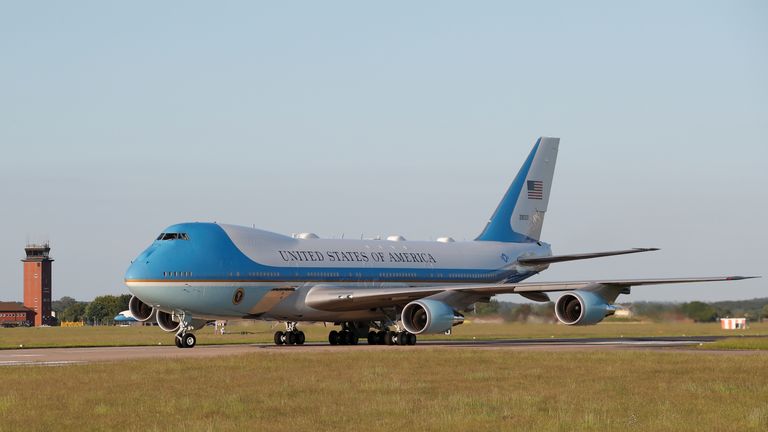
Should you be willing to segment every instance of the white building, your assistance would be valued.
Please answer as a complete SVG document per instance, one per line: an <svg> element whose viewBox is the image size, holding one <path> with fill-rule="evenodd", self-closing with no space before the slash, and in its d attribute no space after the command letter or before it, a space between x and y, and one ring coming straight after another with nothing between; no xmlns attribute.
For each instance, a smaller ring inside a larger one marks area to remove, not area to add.
<svg viewBox="0 0 768 432"><path fill-rule="evenodd" d="M725 330L729 330L746 329L747 325L747 318L721 318L720 320L721 324L721 328Z"/></svg>

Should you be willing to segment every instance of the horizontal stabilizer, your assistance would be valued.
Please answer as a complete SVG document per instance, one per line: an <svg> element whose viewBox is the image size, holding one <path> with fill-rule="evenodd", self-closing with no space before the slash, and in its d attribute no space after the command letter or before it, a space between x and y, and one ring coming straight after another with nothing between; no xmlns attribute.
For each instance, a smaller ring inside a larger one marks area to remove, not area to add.
<svg viewBox="0 0 768 432"><path fill-rule="evenodd" d="M520 258L516 261L522 265L541 265L569 261L588 259L610 256L629 254L644 252L655 251L660 250L657 248L633 248L633 249L614 251L601 252L577 254L560 255L537 257L526 257Z"/></svg>

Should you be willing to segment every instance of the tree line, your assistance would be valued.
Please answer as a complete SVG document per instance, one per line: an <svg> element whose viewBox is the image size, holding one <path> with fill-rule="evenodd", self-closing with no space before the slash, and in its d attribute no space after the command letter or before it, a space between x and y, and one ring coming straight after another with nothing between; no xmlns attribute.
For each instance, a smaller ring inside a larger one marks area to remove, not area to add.
<svg viewBox="0 0 768 432"><path fill-rule="evenodd" d="M131 297L131 294L123 294L118 296L110 295L97 296L92 302L78 301L71 297L65 296L58 300L52 301L52 309L56 312L56 316L59 321L76 322L85 322L91 324L109 324L117 314L128 309L128 303Z"/></svg>
<svg viewBox="0 0 768 432"><path fill-rule="evenodd" d="M620 304L631 311L633 320L667 321L690 320L697 322L714 322L721 318L732 317L745 317L751 320L768 320L768 298L758 298L750 300L732 301L708 302L695 301L683 303L657 302L640 302ZM556 319L554 315L554 302L532 304L528 303L520 304L493 299L488 303L477 303L466 312L482 316L499 316L506 321L515 322L554 322Z"/></svg>

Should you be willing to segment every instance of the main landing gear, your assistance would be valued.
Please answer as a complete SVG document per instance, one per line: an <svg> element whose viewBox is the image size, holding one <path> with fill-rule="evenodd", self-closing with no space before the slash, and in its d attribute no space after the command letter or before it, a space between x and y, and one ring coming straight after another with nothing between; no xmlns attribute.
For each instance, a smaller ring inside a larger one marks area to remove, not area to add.
<svg viewBox="0 0 768 432"><path fill-rule="evenodd" d="M275 332L274 337L274 343L277 345L303 345L305 341L305 333L297 329L297 322L286 322L286 332L280 331Z"/></svg>
<svg viewBox="0 0 768 432"><path fill-rule="evenodd" d="M387 330L383 330L377 331L371 330L367 337L369 345L415 345L417 341L416 335L405 331L396 332Z"/></svg>
<svg viewBox="0 0 768 432"><path fill-rule="evenodd" d="M328 338L330 345L357 345L359 342L359 337L353 332L349 330L342 328L341 331L332 330L329 334Z"/></svg>
<svg viewBox="0 0 768 432"><path fill-rule="evenodd" d="M328 334L328 340L331 345L357 345L360 339L367 339L368 345L415 345L417 340L415 335L406 331L390 331L387 326L380 323L368 323L381 330L376 330L370 329L369 324L353 323L346 322L341 324L343 328L339 331L333 330Z"/></svg>

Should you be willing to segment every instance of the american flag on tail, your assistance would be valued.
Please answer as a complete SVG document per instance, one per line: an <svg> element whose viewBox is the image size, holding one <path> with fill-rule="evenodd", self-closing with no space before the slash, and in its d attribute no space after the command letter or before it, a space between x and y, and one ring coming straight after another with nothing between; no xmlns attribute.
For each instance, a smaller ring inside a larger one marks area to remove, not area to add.
<svg viewBox="0 0 768 432"><path fill-rule="evenodd" d="M543 199L543 181L532 180L528 180L527 183L528 199L536 199L540 200Z"/></svg>

